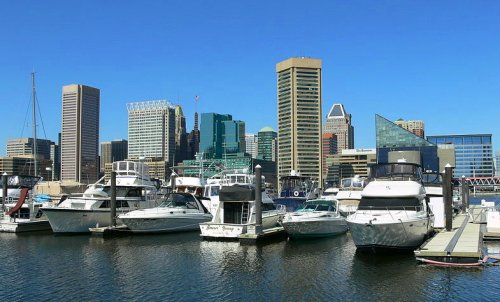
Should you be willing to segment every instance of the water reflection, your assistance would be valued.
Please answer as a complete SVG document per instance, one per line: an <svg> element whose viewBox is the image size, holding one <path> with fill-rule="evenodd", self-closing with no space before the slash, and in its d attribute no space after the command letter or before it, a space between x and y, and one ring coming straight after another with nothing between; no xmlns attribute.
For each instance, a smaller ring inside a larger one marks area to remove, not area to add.
<svg viewBox="0 0 500 302"><path fill-rule="evenodd" d="M91 236L55 236L51 234L18 235L0 233L0 249L2 288L9 289L3 292L2 301L79 300L103 301L108 300L201 301L362 301L383 300L408 301L493 300L499 291L500 267L489 267L481 269L446 269L417 264L413 253L399 254L375 254L358 252L349 234L322 239L283 241L260 245L243 246L236 242L217 242L201 240L197 232L192 233L164 234L105 239ZM486 243L487 252L500 253L500 242Z"/></svg>

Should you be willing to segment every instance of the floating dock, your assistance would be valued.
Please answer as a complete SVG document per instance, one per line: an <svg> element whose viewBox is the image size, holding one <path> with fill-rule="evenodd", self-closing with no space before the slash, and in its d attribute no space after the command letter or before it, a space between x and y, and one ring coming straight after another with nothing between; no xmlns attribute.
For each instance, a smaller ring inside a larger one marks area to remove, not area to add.
<svg viewBox="0 0 500 302"><path fill-rule="evenodd" d="M476 209L472 206L469 213L459 214L454 217L451 231L442 230L429 240L424 243L419 249L414 252L417 259L422 262L432 264L445 265L473 266L482 264L483 256L482 225L479 216L474 216Z"/></svg>
<svg viewBox="0 0 500 302"><path fill-rule="evenodd" d="M243 234L238 237L240 244L249 244L247 245L255 244L259 242L274 240L281 240L287 238L287 234L283 227L279 226L280 227L276 227L264 229L260 232L256 234L250 232Z"/></svg>

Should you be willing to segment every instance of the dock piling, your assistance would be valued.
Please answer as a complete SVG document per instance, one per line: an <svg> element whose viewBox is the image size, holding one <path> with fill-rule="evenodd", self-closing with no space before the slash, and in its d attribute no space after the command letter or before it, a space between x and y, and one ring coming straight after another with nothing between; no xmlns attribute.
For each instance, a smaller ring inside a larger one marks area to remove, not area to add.
<svg viewBox="0 0 500 302"><path fill-rule="evenodd" d="M114 171L112 172L111 173L111 187L110 206L111 211L110 209L111 226L116 226L116 177L117 173Z"/></svg>
<svg viewBox="0 0 500 302"><path fill-rule="evenodd" d="M8 176L6 172L4 172L2 176L2 212L5 212L5 204L7 196L7 182Z"/></svg>
<svg viewBox="0 0 500 302"><path fill-rule="evenodd" d="M443 182L443 193L445 212L445 223L446 231L449 231L448 232L452 230L452 210L453 212L452 205L452 169L451 165L447 164L445 167L445 170Z"/></svg>
<svg viewBox="0 0 500 302"><path fill-rule="evenodd" d="M469 188L465 176L462 176L461 181L461 189L462 209L462 213L466 213L467 210L469 206Z"/></svg>

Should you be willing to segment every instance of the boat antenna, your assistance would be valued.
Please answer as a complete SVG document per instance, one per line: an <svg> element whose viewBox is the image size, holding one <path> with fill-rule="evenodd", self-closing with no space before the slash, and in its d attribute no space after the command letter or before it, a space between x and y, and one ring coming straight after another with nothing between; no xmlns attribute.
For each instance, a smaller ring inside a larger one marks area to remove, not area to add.
<svg viewBox="0 0 500 302"><path fill-rule="evenodd" d="M32 121L33 143L33 150L32 155L33 153L34 167L34 176L37 176L38 171L37 162L37 139L36 118L36 99L35 78L35 72L32 72L31 76L32 80Z"/></svg>

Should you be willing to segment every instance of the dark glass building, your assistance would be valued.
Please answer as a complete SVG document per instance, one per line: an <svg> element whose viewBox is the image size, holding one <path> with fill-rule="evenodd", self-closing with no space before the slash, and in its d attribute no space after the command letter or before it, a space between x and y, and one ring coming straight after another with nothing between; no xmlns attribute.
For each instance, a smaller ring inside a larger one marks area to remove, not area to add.
<svg viewBox="0 0 500 302"><path fill-rule="evenodd" d="M206 113L202 113L201 118L200 141L200 145L199 149L206 159L215 158L222 158L228 154L243 152L245 152L245 123L241 121L232 120L232 116L228 114Z"/></svg>
<svg viewBox="0 0 500 302"><path fill-rule="evenodd" d="M437 150L437 145L434 144L422 138L386 119L379 115L376 115L375 119L376 123L376 137L377 159L377 163L387 163L389 160L389 153L392 151L416 151L420 152L420 164L424 170L439 171L439 162Z"/></svg>

